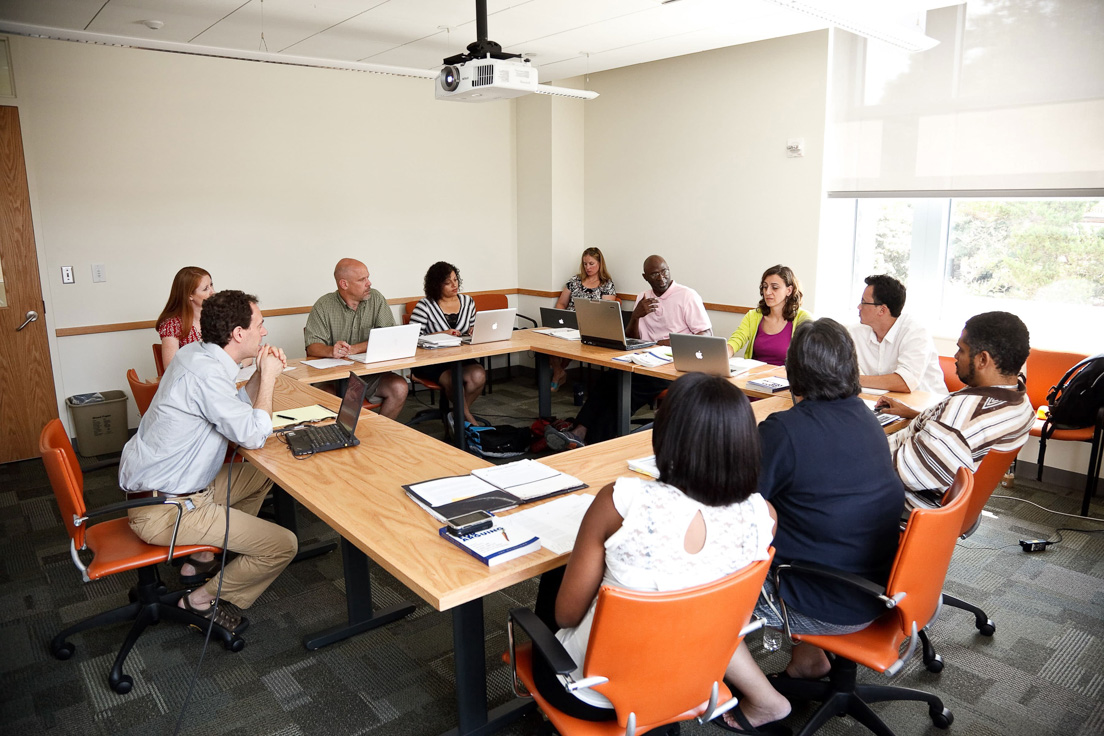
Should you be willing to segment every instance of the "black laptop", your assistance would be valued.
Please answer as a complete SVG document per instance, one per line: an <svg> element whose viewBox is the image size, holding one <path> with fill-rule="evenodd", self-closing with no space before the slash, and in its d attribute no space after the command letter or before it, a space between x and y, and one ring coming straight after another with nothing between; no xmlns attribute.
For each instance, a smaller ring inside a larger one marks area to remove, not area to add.
<svg viewBox="0 0 1104 736"><path fill-rule="evenodd" d="M319 427L310 427L286 432L285 436L289 448L294 456L305 456L336 449L355 446L359 444L355 431L362 408L367 386L355 373L350 372L344 397L335 423Z"/></svg>
<svg viewBox="0 0 1104 736"><path fill-rule="evenodd" d="M546 328L561 328L578 329L578 325L576 313L571 310L541 307L540 310L542 326Z"/></svg>

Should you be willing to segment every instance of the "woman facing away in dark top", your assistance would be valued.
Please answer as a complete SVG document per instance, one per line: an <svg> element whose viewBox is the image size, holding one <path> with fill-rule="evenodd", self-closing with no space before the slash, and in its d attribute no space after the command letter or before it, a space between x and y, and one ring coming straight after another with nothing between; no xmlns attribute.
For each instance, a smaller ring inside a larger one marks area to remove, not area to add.
<svg viewBox="0 0 1104 736"><path fill-rule="evenodd" d="M756 491L759 451L755 422L748 399L726 379L693 372L674 381L657 413L651 441L662 480L626 476L600 490L585 515L566 569L546 573L542 578L535 612L551 627L577 664L584 661L600 584L642 591L674 591L717 580L768 556L774 522L770 507ZM540 655L534 657L534 677L540 693L563 712L587 720L608 720L616 717L609 700L589 688L569 694ZM581 668L573 674L581 678Z"/></svg>
<svg viewBox="0 0 1104 736"><path fill-rule="evenodd" d="M795 406L769 416L759 424L762 459L758 489L775 508L778 520L774 565L797 561L812 562L857 574L883 586L886 582L896 554L904 492L891 461L885 435L873 413L859 397L859 374L854 344L847 330L831 319L809 320L796 328L785 361ZM793 633L842 634L863 629L886 610L878 600L819 580L791 575L783 578L782 592ZM741 644L725 676L743 695L739 706L723 716L729 729L747 733L753 726L766 733L786 732L771 723L789 715L790 703L774 689L754 660L745 644ZM804 643L794 646L785 676L818 679L829 673L830 664L822 649ZM773 577L768 575L756 612L770 627L782 629Z"/></svg>
<svg viewBox="0 0 1104 736"><path fill-rule="evenodd" d="M460 292L462 283L458 269L451 264L441 261L430 266L424 278L424 298L420 300L411 314L410 321L421 325L421 335L443 333L459 336L471 333L475 323L476 307L472 298ZM486 378L484 369L474 360L463 360L464 412L466 421L474 425L479 423L471 412L472 404L482 391ZM441 385L447 396L452 396L452 369L454 362L413 368L412 372L415 376L433 381Z"/></svg>

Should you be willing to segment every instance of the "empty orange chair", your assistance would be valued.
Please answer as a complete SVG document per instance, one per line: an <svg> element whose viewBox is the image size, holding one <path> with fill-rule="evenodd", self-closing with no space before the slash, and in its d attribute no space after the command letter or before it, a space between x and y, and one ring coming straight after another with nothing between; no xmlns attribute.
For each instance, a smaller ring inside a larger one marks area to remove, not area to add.
<svg viewBox="0 0 1104 736"><path fill-rule="evenodd" d="M637 592L605 585L600 588L584 665L585 683L611 700L617 718L602 722L583 721L556 710L537 692L532 673L532 646L537 646L558 672L571 673L577 666L536 614L526 608L512 609L508 623L509 654L514 674L514 689L521 698L531 696L562 736L605 736L642 734L664 725L695 718L703 722L715 718L738 703L722 680L726 668L742 638L760 624L747 625L772 560L755 562L719 580L683 590L667 592ZM514 637L515 623L528 633L532 641L518 646ZM668 636L673 627L679 631L679 637Z"/></svg>
<svg viewBox="0 0 1104 736"><path fill-rule="evenodd" d="M972 534L980 525L982 512L989 499L998 487L1004 476L1016 458L1018 451L1006 451L990 450L983 459L974 475L973 486L960 535L964 539ZM975 617L975 627L983 636L992 636L996 629L996 625L981 608L943 592L943 604L971 612ZM920 635L924 645L923 657L926 668L932 672L940 672L943 667L942 658L935 654L925 632L921 630ZM943 499L947 502L951 494L947 493Z"/></svg>
<svg viewBox="0 0 1104 736"><path fill-rule="evenodd" d="M1047 441L1091 442L1091 448L1081 515L1087 516L1091 499L1094 495L1104 452L1104 407L1098 413L1095 424L1083 428L1053 429L1048 436L1043 436L1044 419L1037 419L1029 434L1039 439L1039 453L1037 461L1037 480L1042 480ZM1088 356L1083 354L1032 349L1026 363L1026 383L1029 399L1036 410L1047 407L1047 394L1064 376L1068 370Z"/></svg>
<svg viewBox="0 0 1104 736"><path fill-rule="evenodd" d="M135 369L128 369L126 376L140 416L146 413L153 399L159 384L159 380L149 381L144 381L140 380Z"/></svg>
<svg viewBox="0 0 1104 736"><path fill-rule="evenodd" d="M965 384L958 378L956 368L956 362L953 356L939 356L939 363L944 376L944 382L948 392L954 392L965 388Z"/></svg>
<svg viewBox="0 0 1104 736"><path fill-rule="evenodd" d="M163 361L162 346L160 342L152 344L152 347L156 372L158 378L163 377L165 370L165 366Z"/></svg>
<svg viewBox="0 0 1104 736"><path fill-rule="evenodd" d="M867 703L895 700L924 701L928 706L928 714L935 726L946 729L953 721L953 715L934 694L910 688L856 682L858 663L891 676L901 670L915 652L920 632L936 617L942 598L942 590L955 545L963 526L972 491L973 477L969 469L961 468L948 494L950 500L942 508L913 510L907 524L885 589L874 594L870 581L846 573L799 563L779 566L776 573L778 585L784 576L798 574L825 577L860 594L877 595L890 609L863 630L843 635L791 635L794 641L808 643L836 655L828 681L778 678L771 681L775 688L789 699L820 701L822 705L799 732L799 736L810 736L836 715L849 715L875 734L893 734ZM903 655L899 649L906 641L909 646Z"/></svg>
<svg viewBox="0 0 1104 736"><path fill-rule="evenodd" d="M165 496L133 499L92 511L86 508L83 495L83 474L60 419L53 419L45 426L40 436L40 453L47 471L65 527L71 539L70 554L84 581L89 582L115 573L138 570L138 583L130 592L130 603L108 612L95 615L60 632L51 640L50 651L58 659L67 660L74 654L75 646L68 641L69 637L87 629L129 621L133 623L109 673L108 682L114 691L121 694L129 692L134 684L132 678L123 673L123 665L133 645L146 627L165 619L206 629L209 623L207 619L178 607L177 602L185 591L164 593L157 566L172 559L206 551L221 553L221 549L205 545L153 546L145 543L130 530L126 516L90 525L90 518L108 514L113 515L132 507L179 502ZM212 632L231 651L240 651L244 646L244 639L215 625ZM85 566L76 552L85 549L93 551L93 560Z"/></svg>

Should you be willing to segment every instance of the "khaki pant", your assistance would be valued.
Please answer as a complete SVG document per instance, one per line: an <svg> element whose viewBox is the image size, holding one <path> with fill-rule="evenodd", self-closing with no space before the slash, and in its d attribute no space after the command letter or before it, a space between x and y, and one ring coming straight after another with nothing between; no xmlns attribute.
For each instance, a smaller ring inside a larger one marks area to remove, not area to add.
<svg viewBox="0 0 1104 736"><path fill-rule="evenodd" d="M286 567L297 552L297 538L291 531L255 516L273 482L249 463L234 463L230 494L229 533L225 547L239 555L222 570L222 598L241 608L248 608ZM194 505L193 509L183 508L176 543L180 545L201 545L223 546L227 515L225 506L228 466L224 465L210 485L202 492L187 497ZM130 528L144 541L150 544L169 546L178 507L174 504L133 508L128 511ZM203 586L213 596L218 588L219 576L215 576Z"/></svg>

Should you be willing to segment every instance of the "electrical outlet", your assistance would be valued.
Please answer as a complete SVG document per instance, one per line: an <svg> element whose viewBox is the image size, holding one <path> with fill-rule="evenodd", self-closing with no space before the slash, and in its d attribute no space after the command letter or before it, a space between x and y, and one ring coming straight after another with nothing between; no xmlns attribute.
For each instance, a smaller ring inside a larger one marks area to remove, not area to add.
<svg viewBox="0 0 1104 736"><path fill-rule="evenodd" d="M104 264L94 264L92 267L92 282L97 283L106 282L106 270Z"/></svg>
<svg viewBox="0 0 1104 736"><path fill-rule="evenodd" d="M63 284L74 284L74 279L73 268L70 266L62 266L61 268L62 280Z"/></svg>

